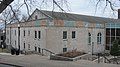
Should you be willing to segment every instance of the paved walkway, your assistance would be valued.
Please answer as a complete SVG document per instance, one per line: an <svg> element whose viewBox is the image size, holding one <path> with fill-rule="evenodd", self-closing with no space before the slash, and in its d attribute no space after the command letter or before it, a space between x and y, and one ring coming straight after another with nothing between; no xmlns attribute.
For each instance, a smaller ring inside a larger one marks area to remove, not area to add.
<svg viewBox="0 0 120 67"><path fill-rule="evenodd" d="M45 56L35 55L17 55L19 56L13 55L0 55L0 62L4 63L2 62L6 63L13 64L24 67L120 67L120 65L112 64L98 63L97 63L90 61L85 60L71 61L61 61L53 60L49 60L49 57Z"/></svg>
<svg viewBox="0 0 120 67"><path fill-rule="evenodd" d="M0 55L12 55L9 53L0 53Z"/></svg>

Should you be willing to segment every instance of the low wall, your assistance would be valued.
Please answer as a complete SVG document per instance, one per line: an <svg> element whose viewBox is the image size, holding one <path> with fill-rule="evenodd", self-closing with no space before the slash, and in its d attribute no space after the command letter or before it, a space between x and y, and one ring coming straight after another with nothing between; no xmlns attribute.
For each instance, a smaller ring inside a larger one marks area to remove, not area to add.
<svg viewBox="0 0 120 67"><path fill-rule="evenodd" d="M71 58L60 56L53 54L51 55L50 56L50 60L55 60L68 61L75 61L79 60L84 56L88 54L86 54L73 58Z"/></svg>

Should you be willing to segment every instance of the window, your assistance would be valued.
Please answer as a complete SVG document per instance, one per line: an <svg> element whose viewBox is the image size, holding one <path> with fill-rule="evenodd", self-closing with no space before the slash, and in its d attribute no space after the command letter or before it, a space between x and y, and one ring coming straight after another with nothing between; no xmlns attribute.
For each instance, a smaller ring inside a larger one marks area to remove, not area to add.
<svg viewBox="0 0 120 67"><path fill-rule="evenodd" d="M25 48L25 42L24 44L24 50Z"/></svg>
<svg viewBox="0 0 120 67"><path fill-rule="evenodd" d="M101 44L101 39L102 35L103 34L99 33L97 35L97 43L100 44Z"/></svg>
<svg viewBox="0 0 120 67"><path fill-rule="evenodd" d="M41 53L41 49L42 48L38 47L38 52Z"/></svg>
<svg viewBox="0 0 120 67"><path fill-rule="evenodd" d="M91 35L92 34L88 33L88 43L90 46L91 42Z"/></svg>
<svg viewBox="0 0 120 67"><path fill-rule="evenodd" d="M30 50L30 44L28 44L28 50Z"/></svg>
<svg viewBox="0 0 120 67"><path fill-rule="evenodd" d="M30 36L30 31L28 31L28 36Z"/></svg>
<svg viewBox="0 0 120 67"><path fill-rule="evenodd" d="M41 36L41 31L38 31L38 37L40 40Z"/></svg>
<svg viewBox="0 0 120 67"><path fill-rule="evenodd" d="M67 52L67 48L63 48L63 52Z"/></svg>
<svg viewBox="0 0 120 67"><path fill-rule="evenodd" d="M16 35L16 29L15 31L15 37Z"/></svg>
<svg viewBox="0 0 120 67"><path fill-rule="evenodd" d="M38 19L37 14L35 17L35 20Z"/></svg>
<svg viewBox="0 0 120 67"><path fill-rule="evenodd" d="M75 31L72 31L72 38L75 38Z"/></svg>
<svg viewBox="0 0 120 67"><path fill-rule="evenodd" d="M3 36L1 36L1 40L3 40Z"/></svg>
<svg viewBox="0 0 120 67"><path fill-rule="evenodd" d="M25 29L24 31L24 37L25 35Z"/></svg>
<svg viewBox="0 0 120 67"><path fill-rule="evenodd" d="M35 45L35 51L37 51L37 47Z"/></svg>
<svg viewBox="0 0 120 67"><path fill-rule="evenodd" d="M18 36L20 36L20 28L18 31Z"/></svg>
<svg viewBox="0 0 120 67"><path fill-rule="evenodd" d="M63 31L63 39L67 39L67 31Z"/></svg>
<svg viewBox="0 0 120 67"><path fill-rule="evenodd" d="M37 31L35 31L35 38L37 38Z"/></svg>

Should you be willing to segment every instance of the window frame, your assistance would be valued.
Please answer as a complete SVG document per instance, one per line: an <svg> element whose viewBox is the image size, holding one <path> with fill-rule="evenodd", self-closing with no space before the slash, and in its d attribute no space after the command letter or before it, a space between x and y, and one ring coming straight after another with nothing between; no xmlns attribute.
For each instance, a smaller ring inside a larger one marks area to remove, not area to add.
<svg viewBox="0 0 120 67"><path fill-rule="evenodd" d="M23 46L24 50L26 48L25 43L25 41Z"/></svg>
<svg viewBox="0 0 120 67"><path fill-rule="evenodd" d="M72 39L76 38L76 31L72 31Z"/></svg>
<svg viewBox="0 0 120 67"><path fill-rule="evenodd" d="M88 44L91 45L92 39L91 41L92 38L91 33L88 33Z"/></svg>
<svg viewBox="0 0 120 67"><path fill-rule="evenodd" d="M16 30L14 31L15 33L15 37L16 35Z"/></svg>
<svg viewBox="0 0 120 67"><path fill-rule="evenodd" d="M97 35L97 44L101 44L102 42L102 35L100 31Z"/></svg>
<svg viewBox="0 0 120 67"><path fill-rule="evenodd" d="M24 35L23 35L25 38L25 30L23 30Z"/></svg>
<svg viewBox="0 0 120 67"><path fill-rule="evenodd" d="M37 31L35 31L35 38L37 38Z"/></svg>
<svg viewBox="0 0 120 67"><path fill-rule="evenodd" d="M28 36L30 36L30 30L28 30Z"/></svg>
<svg viewBox="0 0 120 67"><path fill-rule="evenodd" d="M67 31L63 31L63 39L67 39Z"/></svg>
<svg viewBox="0 0 120 67"><path fill-rule="evenodd" d="M38 31L38 38L41 39L41 31Z"/></svg>

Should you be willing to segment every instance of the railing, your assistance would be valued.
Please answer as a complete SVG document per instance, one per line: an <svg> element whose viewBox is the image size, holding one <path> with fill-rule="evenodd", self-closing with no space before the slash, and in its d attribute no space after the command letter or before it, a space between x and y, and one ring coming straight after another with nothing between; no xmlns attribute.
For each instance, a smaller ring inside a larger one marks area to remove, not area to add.
<svg viewBox="0 0 120 67"><path fill-rule="evenodd" d="M55 53L49 50L44 48L43 50L42 48L42 55L44 55L44 51L46 51L50 53L51 54L55 54Z"/></svg>

